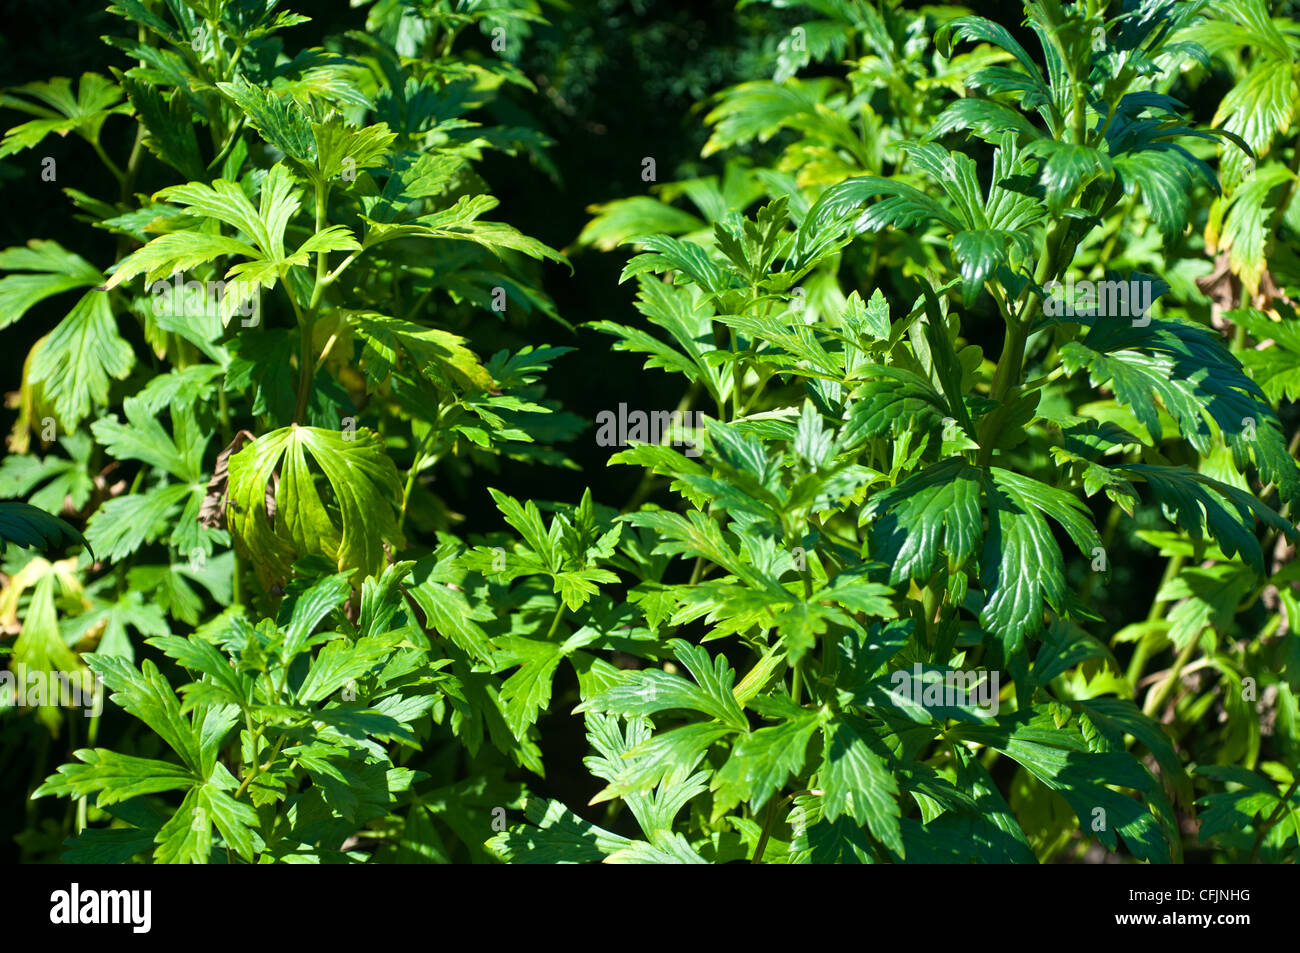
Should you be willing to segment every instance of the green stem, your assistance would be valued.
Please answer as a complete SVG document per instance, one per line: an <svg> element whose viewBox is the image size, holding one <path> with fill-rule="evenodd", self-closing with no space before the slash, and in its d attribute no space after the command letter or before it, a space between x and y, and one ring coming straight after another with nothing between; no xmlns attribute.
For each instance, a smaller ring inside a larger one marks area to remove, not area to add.
<svg viewBox="0 0 1300 953"><path fill-rule="evenodd" d="M1127 679L1135 691L1150 655L1154 641L1150 632L1139 641L1127 670ZM1157 594L1176 576L1185 563L1185 556L1173 556L1167 563L1164 573L1157 587ZM1157 598L1153 603L1148 613L1146 621L1151 622L1161 618L1168 601Z"/></svg>
<svg viewBox="0 0 1300 953"><path fill-rule="evenodd" d="M316 261L316 274L310 299L305 314L299 307L291 289L286 287L298 321L300 333L300 358L298 398L294 416L294 423L303 423L308 404L316 366L315 356L313 352L313 330L319 305L325 289L328 266L326 251L318 251ZM315 192L315 232L319 233L324 227L329 188L326 183L318 183ZM281 276L283 282L286 276L283 272Z"/></svg>
<svg viewBox="0 0 1300 953"><path fill-rule="evenodd" d="M217 22L213 20L205 21L211 36L215 53L216 67L216 74L226 79L225 54Z"/></svg>
<svg viewBox="0 0 1300 953"><path fill-rule="evenodd" d="M1293 779L1293 780L1277 806L1269 817L1260 828L1253 845L1250 857L1250 863L1257 863L1258 855L1267 832L1279 818L1290 799L1300 785L1300 772Z"/></svg>
<svg viewBox="0 0 1300 953"><path fill-rule="evenodd" d="M1018 315L1008 307L1004 315L1006 325L1003 350L996 367L990 395L997 405L983 420L979 430L980 449L977 460L979 466L986 467L990 463L997 438L1010 414L1008 399L1021 383L1026 345L1031 327L1041 305L1042 298L1030 294L1028 284L1018 300L1024 302ZM1062 220L1046 238L1035 273L1035 283L1042 284L1056 273L1058 259L1064 247L1070 226L1069 220Z"/></svg>
<svg viewBox="0 0 1300 953"><path fill-rule="evenodd" d="M1104 269L1112 254L1120 236L1126 231L1125 226L1131 214L1136 207L1139 195L1135 192L1131 199L1127 202L1124 210L1121 214L1112 233L1107 239L1106 243L1098 253L1098 262Z"/></svg>
<svg viewBox="0 0 1300 953"><path fill-rule="evenodd" d="M927 648L930 652L932 663L940 665L945 664L947 660L933 657L936 643L936 617L939 611L941 597L929 582L922 591L923 632Z"/></svg>
<svg viewBox="0 0 1300 953"><path fill-rule="evenodd" d="M732 384L733 388L732 399L733 414L732 419L742 416L741 401L741 394L743 382L743 370L738 360L732 360ZM736 330L732 327L728 326L730 349L734 356L739 350Z"/></svg>
<svg viewBox="0 0 1300 953"><path fill-rule="evenodd" d="M279 753L287 734L281 734L274 745L270 754L265 763L261 763L257 756L256 743L260 741L261 731L260 728L254 742L254 756L251 768L233 797L237 800L242 795L252 781L260 774L270 769Z"/></svg>
<svg viewBox="0 0 1300 953"><path fill-rule="evenodd" d="M1103 553L1109 554L1117 529L1122 510L1118 505L1112 503L1100 537ZM1090 597L1095 583L1100 573L1093 571L1086 576L1080 588L1080 600L1086 605Z"/></svg>
<svg viewBox="0 0 1300 953"><path fill-rule="evenodd" d="M245 123L245 118L242 114L237 120L223 147L217 152L211 162L205 167L209 174L215 172L224 162L239 140L239 135Z"/></svg>
<svg viewBox="0 0 1300 953"><path fill-rule="evenodd" d="M308 315L300 317L299 325L300 337L300 364L297 402L293 419L295 423L303 423L305 416L315 370L314 357L312 353L314 316ZM291 298L293 291L289 291Z"/></svg>
<svg viewBox="0 0 1300 953"><path fill-rule="evenodd" d="M229 446L233 439L230 420L227 392L223 389L218 394L218 407L223 446ZM241 559L237 552L232 551L232 605L243 605L243 590L240 576L241 566Z"/></svg>
<svg viewBox="0 0 1300 953"><path fill-rule="evenodd" d="M562 600L557 608L554 618L546 636L546 640L549 641L553 638L559 626L565 611L565 606Z"/></svg>
<svg viewBox="0 0 1300 953"><path fill-rule="evenodd" d="M244 594L241 576L242 562L240 557L237 553L233 555L232 566L232 605L236 606L240 606L244 604Z"/></svg>
<svg viewBox="0 0 1300 953"><path fill-rule="evenodd" d="M323 250L316 252L316 274L309 305L309 309L314 315L318 307L326 285L325 279L328 272L328 253ZM319 233L324 229L326 216L329 188L328 184L318 182L315 192L315 232Z"/></svg>
<svg viewBox="0 0 1300 953"><path fill-rule="evenodd" d="M1020 382L1027 339L1025 325L1012 316L1008 315L1002 352L995 370L990 396L997 404L979 428L979 440L980 448L977 460L980 467L989 466L997 438L1007 415L1007 400L1010 393Z"/></svg>
<svg viewBox="0 0 1300 953"><path fill-rule="evenodd" d="M335 269L327 274L323 280L323 284L327 286L333 283L339 276L365 249L354 252L346 257Z"/></svg>
<svg viewBox="0 0 1300 953"><path fill-rule="evenodd" d="M124 191L127 187L127 182L126 175L112 160L107 154L103 147L97 139L90 140L93 148L97 155L117 181Z"/></svg>
<svg viewBox="0 0 1300 953"><path fill-rule="evenodd" d="M771 829L775 821L779 799L774 793L770 799L762 831L750 863L755 864L760 863L770 836Z"/></svg>
<svg viewBox="0 0 1300 953"><path fill-rule="evenodd" d="M398 518L397 529L400 534L403 530L410 498L414 485L415 480L422 469L423 460L426 449L430 440L435 438L438 432L438 422L441 418L442 409L440 405L438 414L428 432L422 439L417 447L416 453L408 472L403 491L401 507Z"/></svg>
<svg viewBox="0 0 1300 953"><path fill-rule="evenodd" d="M1144 713L1149 717L1154 717L1165 705L1178 683L1184 668L1195 651L1199 641L1198 637L1192 639L1179 653L1167 676L1158 686L1148 693L1146 701L1143 706Z"/></svg>

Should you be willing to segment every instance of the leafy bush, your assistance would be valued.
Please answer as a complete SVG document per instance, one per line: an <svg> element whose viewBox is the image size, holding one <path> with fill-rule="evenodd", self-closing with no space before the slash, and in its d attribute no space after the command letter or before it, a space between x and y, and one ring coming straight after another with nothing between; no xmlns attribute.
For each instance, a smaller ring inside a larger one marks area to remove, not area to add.
<svg viewBox="0 0 1300 953"><path fill-rule="evenodd" d="M136 65L12 89L3 104L34 115L0 142L34 176L50 133L83 138L118 186L109 200L67 186L80 220L116 243L109 268L44 237L0 253L6 323L58 301L69 310L28 353L0 484L3 538L70 557L7 553L0 617L17 638L1 646L14 672L101 678L113 704L76 745L83 714L46 696L0 714L0 734L37 730L71 752L31 793L77 805L64 819L30 806L25 852L83 862L1033 862L1080 859L1293 861L1300 857L1300 640L1295 567L1300 327L1293 302L1297 165L1294 25L1255 0L1215 4L1026 2L1021 25L942 8L806 3L759 76L716 93L703 115L716 174L657 184L651 158L638 193L593 205L575 270L626 247L638 318L597 317L577 336L541 286L570 279L566 256L489 214L498 203L482 171L531 162L559 179L543 129L515 122L534 85L515 64L543 18L536 3L376 2L365 24L290 55L285 44L302 17L254 2L169 2L111 7L131 28L107 40ZM616 381L617 407L562 408L545 390L552 364L611 343L645 363L647 386ZM619 509L579 483L564 503L543 499L513 473L584 472L568 454L582 433L641 482ZM676 407L643 406L649 380L668 374ZM581 766L558 738L578 725L585 736ZM136 134L125 161L109 150L129 121ZM487 491L500 517L465 518Z"/></svg>

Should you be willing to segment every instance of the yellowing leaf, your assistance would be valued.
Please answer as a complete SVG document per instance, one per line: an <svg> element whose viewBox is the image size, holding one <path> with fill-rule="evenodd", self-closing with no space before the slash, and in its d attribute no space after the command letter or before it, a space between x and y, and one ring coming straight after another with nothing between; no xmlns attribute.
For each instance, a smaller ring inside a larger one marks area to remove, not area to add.
<svg viewBox="0 0 1300 953"><path fill-rule="evenodd" d="M229 459L229 501L228 524L240 553L251 560L260 579L267 585L286 578L295 558L316 553L335 561L339 570L360 569L356 582L381 570L386 560L383 543L395 544L400 540L395 511L402 494L397 471L379 436L364 427L350 434L294 425L264 435ZM278 472L273 516L267 516L266 486ZM323 474L332 493L324 499L317 486L317 474Z"/></svg>

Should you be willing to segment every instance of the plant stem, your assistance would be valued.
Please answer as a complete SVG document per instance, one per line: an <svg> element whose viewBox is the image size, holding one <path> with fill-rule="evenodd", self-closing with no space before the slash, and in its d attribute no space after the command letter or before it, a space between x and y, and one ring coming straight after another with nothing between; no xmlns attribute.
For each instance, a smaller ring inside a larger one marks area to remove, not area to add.
<svg viewBox="0 0 1300 953"><path fill-rule="evenodd" d="M1006 326L1003 349L996 367L990 395L997 405L982 422L978 440L980 447L977 462L980 467L987 467L991 460L996 440L1010 413L1008 398L1021 383L1025 350L1030 329L1041 305L1041 298L1029 294L1027 285L1021 296L1025 301L1018 315L1007 309L1005 316ZM1035 273L1035 282L1041 284L1056 273L1056 262L1064 246L1070 225L1068 220L1062 220L1046 238Z"/></svg>
<svg viewBox="0 0 1300 953"><path fill-rule="evenodd" d="M333 283L348 266L355 261L362 251L356 251L346 257L335 269L324 276L323 285L327 286Z"/></svg>
<svg viewBox="0 0 1300 953"><path fill-rule="evenodd" d="M980 448L977 460L979 466L986 467L990 463L997 436L1000 432L1006 415L1008 394L1019 384L1022 373L1027 335L1024 331L1024 325L1012 316L1008 315L1002 352L995 371L990 397L999 404L989 414L980 430L979 437Z"/></svg>
<svg viewBox="0 0 1300 953"><path fill-rule="evenodd" d="M298 319L300 334L300 359L298 397L294 417L294 423L303 423L315 374L316 362L313 352L313 330L319 305L325 289L328 260L326 251L318 251L317 256L317 268L311 296L305 313L300 310L290 288L285 286ZM315 230L318 234L324 226L328 196L328 185L318 182L315 193ZM283 283L288 272L282 272L281 279Z"/></svg>
<svg viewBox="0 0 1300 953"><path fill-rule="evenodd" d="M760 863L770 836L771 829L775 821L779 798L774 794L770 798L762 831L750 863L755 864Z"/></svg>
<svg viewBox="0 0 1300 953"><path fill-rule="evenodd" d="M1181 676L1184 668L1196 649L1199 639L1199 632L1197 637L1192 639L1179 653L1167 676L1159 686L1148 693L1146 701L1143 706L1144 713L1150 717L1155 717L1156 713L1163 707L1176 687Z"/></svg>
<svg viewBox="0 0 1300 953"><path fill-rule="evenodd" d="M309 314L302 317L299 324L300 338L300 363L297 401L293 420L296 424L303 422L308 404L315 369L312 348L314 318Z"/></svg>
<svg viewBox="0 0 1300 953"><path fill-rule="evenodd" d="M441 418L441 406L438 417L433 422L428 432L418 445L411 466L408 470L407 477L403 491L401 509L398 515L397 529L400 534L403 530L410 498L418 473L421 472L424 453L430 439L435 438L438 432L438 422Z"/></svg>
<svg viewBox="0 0 1300 953"><path fill-rule="evenodd" d="M1266 833L1278 819L1292 796L1300 785L1300 772L1294 778L1275 809L1261 827L1257 835L1251 851L1250 860L1252 864L1257 862L1259 852L1262 846Z"/></svg>
<svg viewBox="0 0 1300 953"><path fill-rule="evenodd" d="M261 773L271 768L287 735L282 733L274 745L268 758L264 764L259 762L256 750L256 741L260 739L261 733L259 729L254 745L254 757L250 771L236 792L233 798L238 799L252 781Z"/></svg>
<svg viewBox="0 0 1300 953"><path fill-rule="evenodd" d="M1103 553L1108 554L1115 536L1122 510L1117 504L1112 503L1109 511L1100 537ZM1099 573L1095 571L1088 574L1083 581L1080 590L1080 600L1086 604L1091 595L1094 585Z"/></svg>
<svg viewBox="0 0 1300 953"><path fill-rule="evenodd" d="M1109 236L1105 245L1098 253L1098 262L1104 269L1112 254L1119 238L1125 231L1125 226L1130 215L1136 207L1139 195L1135 193L1127 203L1116 225L1114 232Z"/></svg>
<svg viewBox="0 0 1300 953"><path fill-rule="evenodd" d="M113 162L97 139L89 140L94 150L105 166L118 182L120 186L125 187L126 181L125 173Z"/></svg>
<svg viewBox="0 0 1300 953"><path fill-rule="evenodd" d="M551 625L546 636L546 640L549 641L553 638L559 626L564 614L566 608L564 602L560 601Z"/></svg>
<svg viewBox="0 0 1300 953"><path fill-rule="evenodd" d="M1139 640L1127 670L1127 679L1135 690L1151 652L1151 634L1149 633ZM1184 565L1185 557L1180 555L1173 557L1167 562L1164 573L1157 587L1157 595L1175 577ZM1146 621L1152 622L1161 617L1168 602L1157 597L1149 610Z"/></svg>

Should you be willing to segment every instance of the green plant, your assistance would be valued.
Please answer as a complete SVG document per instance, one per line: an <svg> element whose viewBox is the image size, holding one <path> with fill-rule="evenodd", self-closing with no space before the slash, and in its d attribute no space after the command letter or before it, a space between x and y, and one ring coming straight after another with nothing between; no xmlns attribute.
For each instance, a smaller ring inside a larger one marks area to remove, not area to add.
<svg viewBox="0 0 1300 953"><path fill-rule="evenodd" d="M1292 368L1300 346L1287 244L1295 182L1293 27L1260 3L1024 3L1026 47L1006 26L959 10L819 2L774 49L773 74L720 91L705 116L719 170L598 205L576 244L590 254L628 245L638 321L599 316L583 329L677 384L674 410L636 407L643 390L616 380L618 411L588 403L596 443L641 480L620 509L579 483L564 503L514 491L506 462L574 470L565 448L591 421L560 409L540 381L569 347L490 344L572 331L540 288L539 262L568 260L510 225L482 218L497 204L480 170L489 150L551 167L539 129L479 123L514 112L505 87L532 93L512 59L541 20L534 3L376 2L359 30L290 56L280 35L302 21L269 3L169 1L114 6L136 34L109 41L138 64L122 72L26 86L3 101L37 116L0 141L0 156L27 153L53 131L85 138L119 189L112 201L67 189L80 211L118 246L110 268L46 239L0 253L7 321L74 292L80 297L29 355L0 493L29 499L36 529L0 522L5 538L56 551L86 535L83 557L7 556L0 628L21 631L8 656L35 673L93 672L132 721L100 745L100 721L38 704L42 732L64 735L74 754L32 791L70 802L63 823L31 806L25 850L82 862L1035 862L1119 852L1139 862L1179 862L1195 849L1218 859L1289 862L1300 852L1300 637L1292 514L1300 503ZM1219 68L1234 81L1205 124L1178 99ZM550 727L583 726L586 779ZM485 489L505 527L457 511ZM1163 558L1163 579L1145 586L1139 566Z"/></svg>

